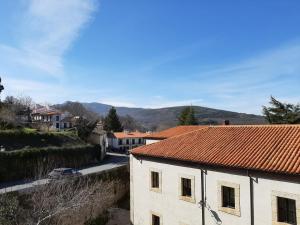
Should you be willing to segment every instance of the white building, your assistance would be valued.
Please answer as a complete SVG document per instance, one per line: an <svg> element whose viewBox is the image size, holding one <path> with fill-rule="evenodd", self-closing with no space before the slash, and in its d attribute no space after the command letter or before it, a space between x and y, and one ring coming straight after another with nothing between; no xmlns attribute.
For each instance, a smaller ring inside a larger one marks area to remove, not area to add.
<svg viewBox="0 0 300 225"><path fill-rule="evenodd" d="M229 225L286 225L291 224L300 225L300 125L259 125L257 126L212 126L167 139L151 145L147 145L134 149L130 158L131 212L131 220L134 225L214 225L218 224Z"/></svg>
<svg viewBox="0 0 300 225"><path fill-rule="evenodd" d="M55 131L60 131L66 129L72 128L74 126L73 125L72 121L73 117L70 113L66 112L62 112L59 110L48 107L40 107L42 108L34 109L31 115L32 123L46 126L48 130Z"/></svg>
<svg viewBox="0 0 300 225"><path fill-rule="evenodd" d="M164 130L157 132L152 133L145 137L145 141L146 145L158 142L165 139L179 135L189 132L201 129L206 127L208 126L185 125L181 125L183 126L178 126L174 127Z"/></svg>
<svg viewBox="0 0 300 225"><path fill-rule="evenodd" d="M137 147L145 144L145 137L149 134L145 133L137 132L131 132L126 131L122 132L116 132L108 134L107 133L107 138L108 148L112 149L113 150L127 151Z"/></svg>

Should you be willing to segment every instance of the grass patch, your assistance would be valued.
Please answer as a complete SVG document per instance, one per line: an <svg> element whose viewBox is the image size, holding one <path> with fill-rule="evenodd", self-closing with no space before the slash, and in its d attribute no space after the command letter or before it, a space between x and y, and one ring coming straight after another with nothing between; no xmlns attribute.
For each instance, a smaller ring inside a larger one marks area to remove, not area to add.
<svg viewBox="0 0 300 225"><path fill-rule="evenodd" d="M63 132L38 132L34 129L24 128L23 129L9 130L0 130L0 145L4 147L6 151L10 151L23 149L34 148L50 147L51 146L60 147L67 146L82 145L85 143L75 134L77 133L69 131Z"/></svg>

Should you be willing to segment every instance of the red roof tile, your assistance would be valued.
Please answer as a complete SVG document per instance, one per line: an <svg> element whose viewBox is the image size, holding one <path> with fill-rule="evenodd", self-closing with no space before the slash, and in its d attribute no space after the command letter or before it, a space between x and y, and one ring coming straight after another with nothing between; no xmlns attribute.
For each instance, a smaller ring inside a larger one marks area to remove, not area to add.
<svg viewBox="0 0 300 225"><path fill-rule="evenodd" d="M143 138L148 135L147 133L135 132L114 132L113 135L114 137L119 139L126 138Z"/></svg>
<svg viewBox="0 0 300 225"><path fill-rule="evenodd" d="M174 127L158 132L153 133L147 136L147 139L164 139L179 135L189 132L197 130L208 127L206 126L201 126L189 125L187 126L178 126Z"/></svg>
<svg viewBox="0 0 300 225"><path fill-rule="evenodd" d="M132 152L133 155L141 155L187 161L203 164L265 171L300 175L300 125L246 125L244 126L213 126L194 131L164 140L157 143L136 148Z"/></svg>

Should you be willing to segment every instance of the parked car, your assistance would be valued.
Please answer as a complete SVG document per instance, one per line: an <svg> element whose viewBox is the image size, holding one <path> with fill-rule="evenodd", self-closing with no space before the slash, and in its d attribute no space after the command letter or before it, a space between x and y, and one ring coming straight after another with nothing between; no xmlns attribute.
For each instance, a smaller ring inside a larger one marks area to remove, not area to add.
<svg viewBox="0 0 300 225"><path fill-rule="evenodd" d="M78 170L70 168L57 168L55 169L48 174L48 178L51 179L61 179L69 177L74 177L82 175Z"/></svg>

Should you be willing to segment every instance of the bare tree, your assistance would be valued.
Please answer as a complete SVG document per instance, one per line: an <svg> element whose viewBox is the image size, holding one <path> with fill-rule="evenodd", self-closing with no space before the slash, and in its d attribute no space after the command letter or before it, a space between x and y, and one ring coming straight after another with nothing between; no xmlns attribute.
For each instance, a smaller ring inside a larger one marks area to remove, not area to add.
<svg viewBox="0 0 300 225"><path fill-rule="evenodd" d="M73 180L67 179L51 182L41 187L36 187L33 191L30 199L33 207L31 221L28 221L30 225L51 224L55 223L53 221L58 221L67 214L71 213L84 206L87 207L90 203L92 201L92 197L100 184L95 183L88 179L82 178Z"/></svg>
<svg viewBox="0 0 300 225"><path fill-rule="evenodd" d="M1 194L0 197L0 224L3 225L18 225L17 219L17 215L16 213L18 209L18 205L19 203L17 197L13 195L7 194Z"/></svg>
<svg viewBox="0 0 300 225"><path fill-rule="evenodd" d="M64 180L53 181L43 185L38 185L30 190L26 195L26 199L22 198L22 202L18 200L15 196L7 194L0 195L0 225L16 225L20 224L25 225L48 225L71 224L81 224L85 221L97 215L106 209L113 202L114 194L113 192L114 182L110 182L94 181L88 178L81 177L74 179L62 179Z"/></svg>

